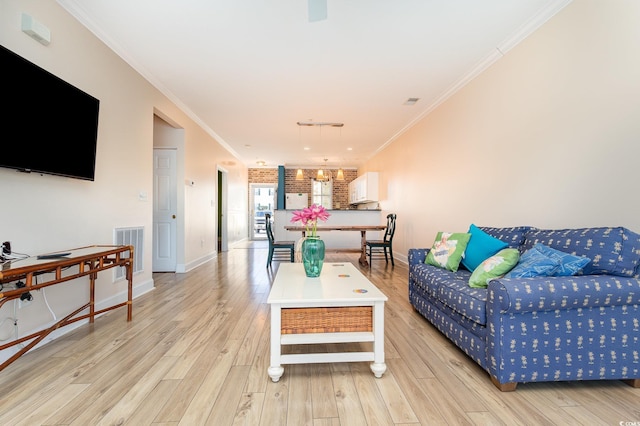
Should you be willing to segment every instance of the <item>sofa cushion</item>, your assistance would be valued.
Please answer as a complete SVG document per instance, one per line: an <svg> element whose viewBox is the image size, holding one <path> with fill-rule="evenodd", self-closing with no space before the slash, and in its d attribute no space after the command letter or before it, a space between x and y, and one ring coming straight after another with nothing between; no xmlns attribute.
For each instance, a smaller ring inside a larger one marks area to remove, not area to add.
<svg viewBox="0 0 640 426"><path fill-rule="evenodd" d="M469 287L486 288L490 280L504 275L508 272L518 263L519 257L519 253L517 249L513 248L507 248L500 251L496 254L483 261L473 272L469 280Z"/></svg>
<svg viewBox="0 0 640 426"><path fill-rule="evenodd" d="M578 274L583 268L586 265L590 262L590 259L586 257L576 256L548 247L540 243L534 245L533 250L536 250L553 259L557 259L560 263L559 268L551 276L570 276Z"/></svg>
<svg viewBox="0 0 640 426"><path fill-rule="evenodd" d="M470 239L467 245L462 261L461 260L462 265L470 271L474 271L482 262L508 246L508 243L492 236L476 226L475 224L471 224L468 231L471 235Z"/></svg>
<svg viewBox="0 0 640 426"><path fill-rule="evenodd" d="M442 281L439 286L436 298L444 304L465 317L481 325L485 325L487 320L486 311L487 289L483 288L475 288L469 287L468 283L471 273L465 270L461 270L455 273L458 279Z"/></svg>
<svg viewBox="0 0 640 426"><path fill-rule="evenodd" d="M446 269L453 272L457 271L464 252L471 236L469 233L458 233L438 232L434 242L425 260L425 263L438 267Z"/></svg>
<svg viewBox="0 0 640 426"><path fill-rule="evenodd" d="M486 361L487 360L485 347L487 335L487 326L478 324L459 314L429 295L423 295L417 291L414 286L409 286L409 299L414 308L462 350L479 364L483 368L487 370Z"/></svg>
<svg viewBox="0 0 640 426"><path fill-rule="evenodd" d="M622 227L594 227L592 228L564 229L556 230L531 229L526 234L523 248L528 250L538 243L572 255L588 257L592 261L583 268L583 274L587 275L602 274L608 274L622 276L634 276L640 262L640 235Z"/></svg>
<svg viewBox="0 0 640 426"><path fill-rule="evenodd" d="M454 280L459 280L467 284L470 274L468 271L462 270L454 273L445 269L424 263L412 265L409 272L409 278L420 291L431 295L435 297L438 293L438 289L443 282Z"/></svg>
<svg viewBox="0 0 640 426"><path fill-rule="evenodd" d="M524 242L526 233L531 230L535 230L536 228L528 226L521 226L517 227L508 227L504 228L488 227L479 227L488 234L498 239L507 243L510 248L520 248ZM525 250L520 250L521 254Z"/></svg>
<svg viewBox="0 0 640 426"><path fill-rule="evenodd" d="M516 266L503 276L506 278L529 278L541 276L552 276L554 272L558 270L560 266L560 259L550 257L535 248L531 248L522 254Z"/></svg>
<svg viewBox="0 0 640 426"><path fill-rule="evenodd" d="M437 300L443 305L455 311L472 323L476 323L480 325L486 325L486 306L487 290L483 288L470 288L468 284L471 273L463 268L455 272L423 263L412 265L409 275L412 290L424 296ZM471 325L466 328L473 329Z"/></svg>

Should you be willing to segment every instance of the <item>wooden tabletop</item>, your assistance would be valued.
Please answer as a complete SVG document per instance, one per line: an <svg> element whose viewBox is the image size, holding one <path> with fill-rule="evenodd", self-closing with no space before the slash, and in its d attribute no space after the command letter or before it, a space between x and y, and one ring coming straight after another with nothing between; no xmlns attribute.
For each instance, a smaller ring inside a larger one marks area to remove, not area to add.
<svg viewBox="0 0 640 426"><path fill-rule="evenodd" d="M359 263L364 266L368 266L369 264L366 258L366 231L382 231L386 229L387 225L319 225L315 228L317 232L328 231L359 231L361 234L361 243ZM307 232L308 231L312 231L305 226L296 225L298 226L284 226L284 229L288 231L301 231L304 238Z"/></svg>
<svg viewBox="0 0 640 426"><path fill-rule="evenodd" d="M316 229L319 231L330 231L334 230L347 231L381 231L386 229L386 225L318 225ZM290 231L307 231L307 227L303 226L285 226L284 229Z"/></svg>

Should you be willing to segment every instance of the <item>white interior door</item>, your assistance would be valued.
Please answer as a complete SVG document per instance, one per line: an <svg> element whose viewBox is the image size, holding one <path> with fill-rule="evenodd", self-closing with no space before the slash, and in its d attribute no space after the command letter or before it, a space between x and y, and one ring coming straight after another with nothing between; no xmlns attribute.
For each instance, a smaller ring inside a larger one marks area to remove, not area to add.
<svg viewBox="0 0 640 426"><path fill-rule="evenodd" d="M177 263L176 236L177 223L176 219L177 209L176 151L171 149L154 149L154 185L153 208L153 251L152 266L153 272L175 272Z"/></svg>

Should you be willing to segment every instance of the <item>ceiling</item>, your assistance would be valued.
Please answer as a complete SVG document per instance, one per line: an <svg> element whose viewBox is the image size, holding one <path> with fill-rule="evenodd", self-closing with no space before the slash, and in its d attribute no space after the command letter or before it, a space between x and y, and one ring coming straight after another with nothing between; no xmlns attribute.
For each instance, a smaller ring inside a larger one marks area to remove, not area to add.
<svg viewBox="0 0 640 426"><path fill-rule="evenodd" d="M327 0L326 19L310 22L307 0L260 1L256 0L57 0L63 7L202 126L249 167L257 167L257 161L264 161L267 167L312 167L324 164L328 166L357 167L404 132L421 118L568 4L568 0ZM300 127L296 122L343 123L342 127L323 125ZM408 98L419 98L413 105L406 105Z"/></svg>

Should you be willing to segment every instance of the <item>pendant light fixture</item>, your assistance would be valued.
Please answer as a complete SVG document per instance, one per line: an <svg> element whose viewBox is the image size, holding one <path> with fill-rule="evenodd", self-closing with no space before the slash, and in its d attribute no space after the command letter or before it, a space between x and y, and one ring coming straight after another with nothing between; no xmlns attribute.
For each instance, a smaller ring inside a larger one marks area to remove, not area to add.
<svg viewBox="0 0 640 426"><path fill-rule="evenodd" d="M340 181L344 181L344 172L342 168L343 167L340 167L337 172L336 180ZM341 146L342 146L342 137L341 132L342 134L342 129L340 126L340 133L339 137Z"/></svg>
<svg viewBox="0 0 640 426"><path fill-rule="evenodd" d="M329 160L326 158L324 158L325 166L325 168L320 167L317 172L316 178L315 179L316 181L325 182L332 180L332 174L330 170L326 169L326 162Z"/></svg>
<svg viewBox="0 0 640 426"><path fill-rule="evenodd" d="M302 168L298 168L296 172L295 180L298 181L300 181L304 179L304 176ZM299 145L302 145L302 141L301 128L300 124L298 122L299 128Z"/></svg>
<svg viewBox="0 0 640 426"><path fill-rule="evenodd" d="M327 126L340 128L340 136L341 134L341 129L344 125L344 123L336 122L330 122L298 121L297 124L300 130L301 127L307 127L316 126L320 128L320 146L322 139L322 127ZM325 165L317 170L316 177L313 179L320 182L327 182L333 180L333 175L331 171L326 168L326 166L328 159L324 158ZM338 169L336 177L336 180L343 181L344 179L344 172L342 168ZM296 173L296 180L303 180L304 177L302 169L298 169ZM299 131L299 136L301 139L301 132Z"/></svg>

